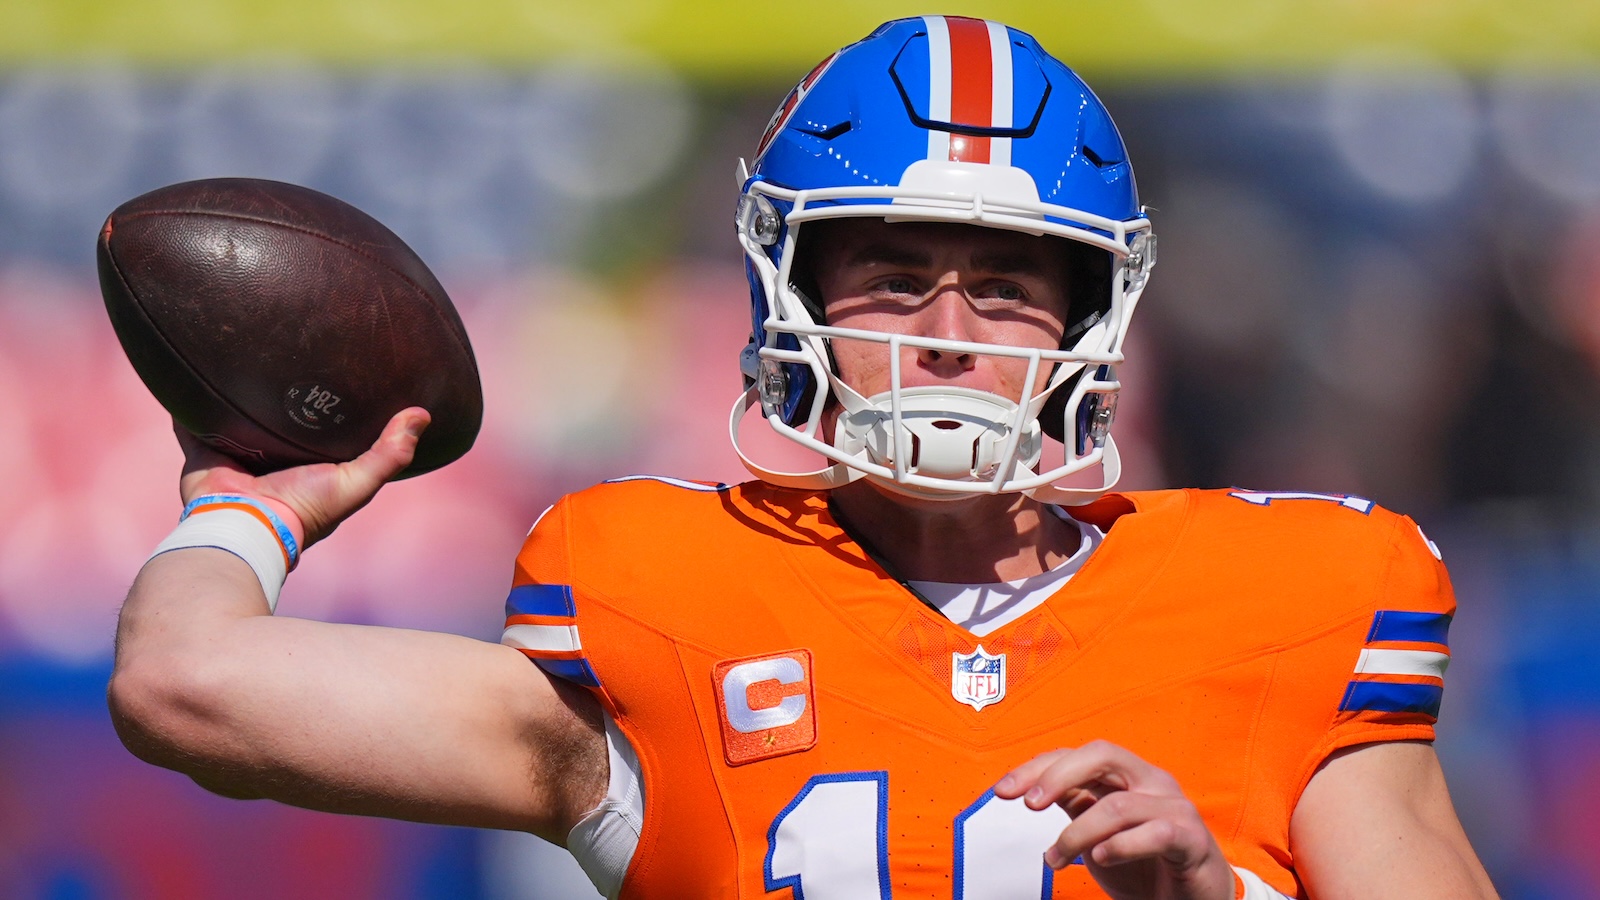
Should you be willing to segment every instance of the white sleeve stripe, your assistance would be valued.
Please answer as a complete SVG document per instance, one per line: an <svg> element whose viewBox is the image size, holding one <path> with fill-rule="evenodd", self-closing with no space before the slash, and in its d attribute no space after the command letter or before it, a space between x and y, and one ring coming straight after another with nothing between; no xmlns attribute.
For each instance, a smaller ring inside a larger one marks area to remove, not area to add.
<svg viewBox="0 0 1600 900"><path fill-rule="evenodd" d="M521 624L508 626L503 633L501 643L519 649L542 651L573 651L582 650L576 625L535 625Z"/></svg>
<svg viewBox="0 0 1600 900"><path fill-rule="evenodd" d="M1354 670L1356 674L1424 676L1443 678L1450 661L1449 654L1435 651L1380 649L1369 649L1361 650Z"/></svg>

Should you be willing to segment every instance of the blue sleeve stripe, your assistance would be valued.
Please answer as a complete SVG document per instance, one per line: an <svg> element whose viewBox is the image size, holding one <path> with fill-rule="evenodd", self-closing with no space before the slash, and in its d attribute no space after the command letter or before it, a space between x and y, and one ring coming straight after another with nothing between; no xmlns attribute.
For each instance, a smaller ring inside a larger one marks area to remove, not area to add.
<svg viewBox="0 0 1600 900"><path fill-rule="evenodd" d="M1440 710L1443 688L1437 685L1375 681L1354 681L1349 683L1340 711L1370 711L1408 713L1421 713L1436 719Z"/></svg>
<svg viewBox="0 0 1600 900"><path fill-rule="evenodd" d="M571 587L563 584L530 584L512 588L506 603L506 617L516 615L575 616L575 608Z"/></svg>
<svg viewBox="0 0 1600 900"><path fill-rule="evenodd" d="M1380 610L1375 613L1372 626L1367 637L1367 643L1386 641L1427 642L1448 646L1448 631L1452 617L1446 614L1388 610Z"/></svg>
<svg viewBox="0 0 1600 900"><path fill-rule="evenodd" d="M579 685L594 688L600 687L598 676L586 659L571 659L563 660L540 658L534 658L534 662L548 674Z"/></svg>

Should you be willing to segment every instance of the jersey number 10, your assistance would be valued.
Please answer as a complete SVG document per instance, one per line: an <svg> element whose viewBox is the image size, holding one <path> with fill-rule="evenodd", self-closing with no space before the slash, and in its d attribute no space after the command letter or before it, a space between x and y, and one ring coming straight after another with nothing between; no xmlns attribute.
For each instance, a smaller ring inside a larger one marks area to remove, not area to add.
<svg viewBox="0 0 1600 900"><path fill-rule="evenodd" d="M891 900L888 850L888 773L882 770L818 775L810 779L769 826L764 873L767 892L790 887L795 900L809 896L829 900ZM1019 800L1000 800L989 790L954 817L953 900L1047 898L1051 895L1054 871L1043 863L1042 854L1071 820L1066 813L1055 805L1039 812L1029 809Z"/></svg>

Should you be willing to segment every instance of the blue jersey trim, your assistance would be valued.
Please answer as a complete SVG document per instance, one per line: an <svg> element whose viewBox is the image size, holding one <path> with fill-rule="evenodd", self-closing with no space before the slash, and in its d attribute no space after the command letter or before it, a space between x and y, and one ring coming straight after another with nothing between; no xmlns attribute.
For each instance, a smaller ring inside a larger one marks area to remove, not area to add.
<svg viewBox="0 0 1600 900"><path fill-rule="evenodd" d="M1425 642L1448 646L1448 631L1452 618L1449 614L1390 610L1381 610L1374 614L1373 623L1366 639L1368 643L1383 641Z"/></svg>
<svg viewBox="0 0 1600 900"><path fill-rule="evenodd" d="M1398 683L1378 681L1350 681L1340 711L1370 711L1404 713L1419 713L1437 719L1441 704L1443 688L1437 685L1413 683Z"/></svg>
<svg viewBox="0 0 1600 900"><path fill-rule="evenodd" d="M997 799L992 787L955 817L953 830L955 846L952 896L957 900L967 900L965 880L966 846L965 834L967 821L989 803ZM1049 900L1053 895L1053 882L1055 871L1046 863L1042 863L1041 900ZM1073 860L1072 864L1082 865L1081 856Z"/></svg>
<svg viewBox="0 0 1600 900"><path fill-rule="evenodd" d="M571 586L562 584L529 584L512 588L506 602L506 615L537 615L575 617L575 607Z"/></svg>
<svg viewBox="0 0 1600 900"><path fill-rule="evenodd" d="M585 687L598 688L601 684L597 675L587 660L583 659L562 660L558 659L534 658L535 663L548 674Z"/></svg>

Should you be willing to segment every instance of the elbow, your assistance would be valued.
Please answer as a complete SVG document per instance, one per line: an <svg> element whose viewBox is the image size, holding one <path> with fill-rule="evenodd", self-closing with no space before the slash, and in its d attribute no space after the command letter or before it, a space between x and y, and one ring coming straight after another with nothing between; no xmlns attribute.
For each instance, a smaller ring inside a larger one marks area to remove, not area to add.
<svg viewBox="0 0 1600 900"><path fill-rule="evenodd" d="M107 688L107 701L112 723L119 738L128 750L143 761L167 768L179 768L178 762L182 755L179 736L184 692L167 673L151 666L127 665L120 659Z"/></svg>
<svg viewBox="0 0 1600 900"><path fill-rule="evenodd" d="M253 787L238 764L230 764L224 748L229 744L221 724L226 720L220 713L226 701L215 688L219 682L195 675L203 669L183 665L174 659L161 666L126 665L120 659L108 686L107 701L113 725L124 746L139 760L184 774L206 791L234 799L258 799L264 795Z"/></svg>
<svg viewBox="0 0 1600 900"><path fill-rule="evenodd" d="M205 747L214 744L214 737L209 734L218 718L214 713L223 701L199 674L201 668L177 659L164 659L157 663L119 659L108 686L107 703L114 728L126 748L142 761L194 776L205 763Z"/></svg>

